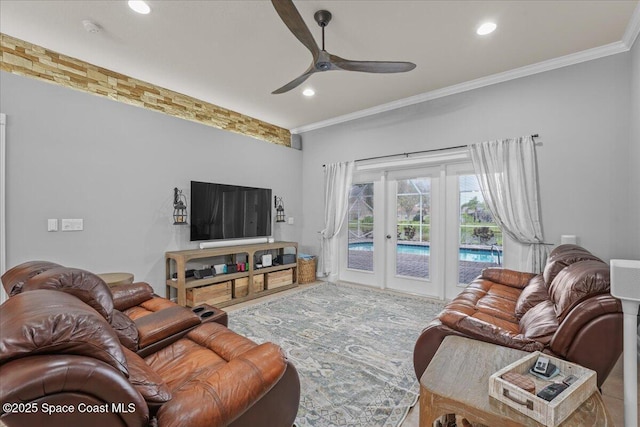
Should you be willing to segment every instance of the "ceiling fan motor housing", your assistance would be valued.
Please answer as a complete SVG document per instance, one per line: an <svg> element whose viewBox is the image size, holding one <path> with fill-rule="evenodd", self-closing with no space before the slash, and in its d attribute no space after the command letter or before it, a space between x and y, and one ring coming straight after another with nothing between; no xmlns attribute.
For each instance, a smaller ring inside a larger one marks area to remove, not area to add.
<svg viewBox="0 0 640 427"><path fill-rule="evenodd" d="M317 22L320 27L324 27L327 26L330 21L331 21L332 15L329 11L325 10L320 10L316 12L315 11L314 18L316 22Z"/></svg>

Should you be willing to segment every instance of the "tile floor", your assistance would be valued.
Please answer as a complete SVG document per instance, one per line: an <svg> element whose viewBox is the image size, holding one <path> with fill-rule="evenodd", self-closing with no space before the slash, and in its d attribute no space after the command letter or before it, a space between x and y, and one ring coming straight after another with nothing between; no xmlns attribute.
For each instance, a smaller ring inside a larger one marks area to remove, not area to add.
<svg viewBox="0 0 640 427"><path fill-rule="evenodd" d="M623 407L623 376L622 357L621 357L602 387L603 399L608 411L614 422L615 427L624 427L623 416L624 412ZM321 282L316 282L312 284L301 285L296 288L246 302L224 308L229 314L235 310L281 296L289 292L294 292L298 290ZM411 409L407 417L400 427L419 427L419 415L418 404ZM640 370L639 368L637 381L640 383ZM639 395L638 404L640 409L640 397Z"/></svg>

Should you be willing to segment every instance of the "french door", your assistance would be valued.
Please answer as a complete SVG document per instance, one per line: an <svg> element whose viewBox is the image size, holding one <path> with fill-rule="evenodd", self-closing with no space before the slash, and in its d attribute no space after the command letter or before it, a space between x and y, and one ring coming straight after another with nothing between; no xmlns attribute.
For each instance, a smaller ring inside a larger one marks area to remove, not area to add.
<svg viewBox="0 0 640 427"><path fill-rule="evenodd" d="M385 284L387 288L417 294L441 297L442 293L436 284L441 283L440 278L442 274L439 259L441 258L440 243L441 226L440 221L440 181L438 168L424 168L390 172L387 176L386 188L385 247Z"/></svg>
<svg viewBox="0 0 640 427"><path fill-rule="evenodd" d="M386 170L381 169L369 172L360 172L355 175L349 199L348 224L343 230L340 258L341 263L340 279L357 283L443 299L452 298L485 268L502 264L502 233L487 209L471 166L465 159L453 158L454 162Z"/></svg>
<svg viewBox="0 0 640 427"><path fill-rule="evenodd" d="M435 284L441 283L441 251L433 248L440 247L443 229L439 223L441 215L440 190L440 173L438 168L427 167L397 171L384 171L377 174L368 174L355 177L349 200L348 225L344 231L347 244L342 246L340 279L416 294L443 297L442 289Z"/></svg>

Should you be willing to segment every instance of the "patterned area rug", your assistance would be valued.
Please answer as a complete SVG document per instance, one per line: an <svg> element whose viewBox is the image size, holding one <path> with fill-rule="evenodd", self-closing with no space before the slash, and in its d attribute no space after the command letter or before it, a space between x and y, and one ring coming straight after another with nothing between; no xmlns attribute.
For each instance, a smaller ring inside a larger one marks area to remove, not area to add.
<svg viewBox="0 0 640 427"><path fill-rule="evenodd" d="M298 427L398 427L418 398L419 384L414 374L412 356L414 344L423 328L444 306L419 297L401 296L395 293L340 284L325 283L304 289L288 295L229 313L229 328L258 342L272 341L283 347L299 372L301 384L301 401L296 423Z"/></svg>

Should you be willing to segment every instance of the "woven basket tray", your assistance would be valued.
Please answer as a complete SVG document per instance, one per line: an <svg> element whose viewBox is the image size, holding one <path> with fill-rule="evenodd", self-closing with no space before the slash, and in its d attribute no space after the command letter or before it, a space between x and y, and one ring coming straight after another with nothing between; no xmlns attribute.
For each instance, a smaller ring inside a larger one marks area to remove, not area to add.
<svg viewBox="0 0 640 427"><path fill-rule="evenodd" d="M316 259L315 257L311 259L306 259L298 258L298 272L297 270L298 278L298 283L301 284L311 283L316 281Z"/></svg>
<svg viewBox="0 0 640 427"><path fill-rule="evenodd" d="M597 390L596 375L594 371L561 359L538 352L533 352L492 375L489 380L489 395L548 427L556 427L563 421ZM502 377L507 371L527 376L535 383L535 391L538 392L547 385L553 382L560 382L566 376L572 374L579 379L554 399L549 402L506 381ZM548 381L535 377L528 372L540 355L546 357L560 369L560 375Z"/></svg>

